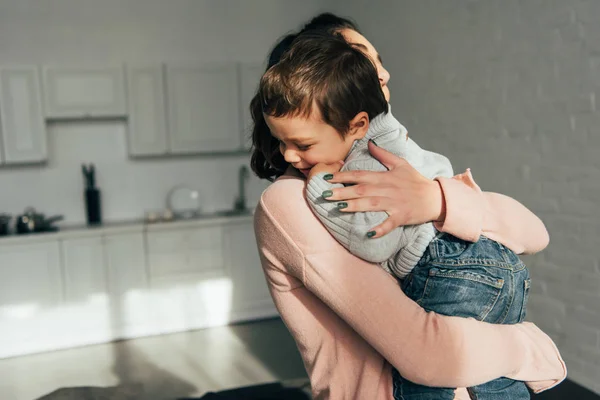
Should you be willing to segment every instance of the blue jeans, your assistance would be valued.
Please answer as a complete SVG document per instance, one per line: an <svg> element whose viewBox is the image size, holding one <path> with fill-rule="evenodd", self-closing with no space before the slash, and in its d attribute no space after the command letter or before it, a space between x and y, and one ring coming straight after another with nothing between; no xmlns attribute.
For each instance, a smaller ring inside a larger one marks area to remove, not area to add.
<svg viewBox="0 0 600 400"><path fill-rule="evenodd" d="M530 283L529 272L520 259L510 250L502 245L483 236L475 243L467 242L441 232L430 244L422 258L412 272L401 284L404 292L426 310L445 315L468 317L495 324L515 324L524 320ZM530 399L529 393L524 383L506 378L501 378L468 389L472 399L481 400L513 400ZM397 371L393 369L394 398L398 400L450 400L454 398L454 388L436 388L419 385L402 378Z"/></svg>

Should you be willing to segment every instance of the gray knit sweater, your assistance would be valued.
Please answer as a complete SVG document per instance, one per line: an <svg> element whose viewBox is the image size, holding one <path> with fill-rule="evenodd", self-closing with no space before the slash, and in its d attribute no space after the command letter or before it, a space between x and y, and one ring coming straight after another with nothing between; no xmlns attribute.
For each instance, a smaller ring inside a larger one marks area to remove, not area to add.
<svg viewBox="0 0 600 400"><path fill-rule="evenodd" d="M379 263L387 271L400 278L405 278L417 263L436 233L432 223L399 227L383 237L372 239L367 238L366 233L389 217L386 212L343 212L338 210L337 203L323 199L321 192L344 185L329 183L323 179L324 172L313 177L307 185L306 192L307 199L314 212L331 234L346 248L355 255L368 261ZM370 155L367 146L369 139L373 139L377 145L405 159L423 175L429 178L452 176L452 167L448 159L442 155L421 149L413 140L407 137L407 130L392 115L391 110L386 114L381 114L372 120L368 132L364 138L355 142L345 161L341 171L357 170L386 171L385 167Z"/></svg>

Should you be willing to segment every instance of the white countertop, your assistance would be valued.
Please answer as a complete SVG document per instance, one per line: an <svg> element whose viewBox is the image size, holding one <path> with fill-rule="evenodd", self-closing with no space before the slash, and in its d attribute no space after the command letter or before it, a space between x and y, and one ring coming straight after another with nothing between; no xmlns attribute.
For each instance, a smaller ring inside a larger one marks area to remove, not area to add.
<svg viewBox="0 0 600 400"><path fill-rule="evenodd" d="M115 234L131 233L149 231L157 231L170 230L210 225L219 225L251 221L254 218L252 213L224 216L219 213L200 215L192 218L184 219L176 219L172 221L164 222L157 222L149 223L142 220L136 220L108 222L98 226L76 225L61 225L59 231L55 232L51 232L30 234L14 234L0 237L0 245L37 243L64 239L81 238Z"/></svg>

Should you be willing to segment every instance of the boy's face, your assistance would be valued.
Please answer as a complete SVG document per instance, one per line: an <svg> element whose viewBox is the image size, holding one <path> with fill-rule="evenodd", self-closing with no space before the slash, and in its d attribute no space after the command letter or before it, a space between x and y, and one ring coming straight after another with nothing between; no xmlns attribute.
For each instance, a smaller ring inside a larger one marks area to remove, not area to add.
<svg viewBox="0 0 600 400"><path fill-rule="evenodd" d="M331 164L346 158L355 140L359 138L356 134L350 133L343 137L331 126L322 121L319 111L314 110L308 118L300 117L275 117L264 115L267 124L272 134L280 143L280 151L286 161L300 171L303 175L308 176L311 168L319 163Z"/></svg>

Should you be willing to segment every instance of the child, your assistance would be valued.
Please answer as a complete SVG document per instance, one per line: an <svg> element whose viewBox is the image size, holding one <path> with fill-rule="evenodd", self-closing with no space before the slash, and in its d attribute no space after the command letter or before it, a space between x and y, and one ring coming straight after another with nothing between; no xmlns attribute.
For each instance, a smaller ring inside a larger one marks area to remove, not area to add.
<svg viewBox="0 0 600 400"><path fill-rule="evenodd" d="M448 315L467 317L498 324L511 324L523 321L530 282L527 269L514 253L500 244L483 237L476 243L469 243L436 231L431 223L400 227L380 238L374 238L369 228L382 222L388 215L384 212L347 213L339 211L345 203L334 204L325 200L332 188L343 186L327 182L327 172L334 170L385 170L384 166L370 156L367 146L369 140L391 152L404 158L426 177L452 176L452 168L446 157L420 148L407 134L406 130L391 114L383 93L372 61L358 49L351 46L340 37L317 33L299 36L278 64L269 69L262 78L259 89L265 120L273 136L279 140L279 150L286 161L307 177L306 197L314 212L333 236L352 253L366 260L379 263L386 271L401 279L403 291L425 309ZM469 389L477 399L529 399L529 393L522 382L501 378ZM395 374L396 393L408 400L454 399L454 389L422 387Z"/></svg>

